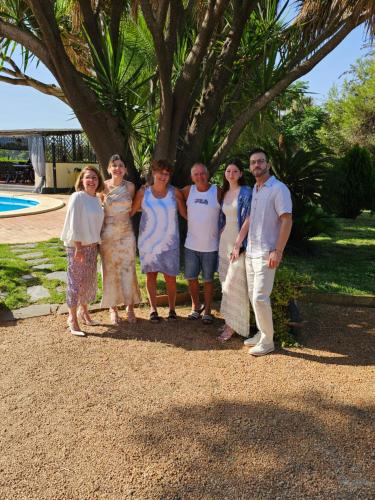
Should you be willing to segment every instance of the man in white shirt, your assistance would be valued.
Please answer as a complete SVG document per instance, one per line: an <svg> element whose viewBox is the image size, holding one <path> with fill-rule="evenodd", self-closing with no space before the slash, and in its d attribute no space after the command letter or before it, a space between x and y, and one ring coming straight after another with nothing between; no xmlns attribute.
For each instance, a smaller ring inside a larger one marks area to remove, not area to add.
<svg viewBox="0 0 375 500"><path fill-rule="evenodd" d="M221 191L217 186L209 183L209 173L206 166L201 163L195 163L191 169L191 177L194 184L184 187L182 191L187 204L188 226L187 235L185 243L185 276L189 284L189 289L192 301L192 311L187 318L194 320L199 319L203 310L202 322L210 325L213 321L211 313L211 305L213 294L213 276L217 269L219 239L218 218L219 220ZM199 287L198 276L202 271L204 286L204 307L201 306L199 299Z"/></svg>
<svg viewBox="0 0 375 500"><path fill-rule="evenodd" d="M270 166L267 153L262 148L251 150L249 157L250 170L256 180L251 204L250 217L244 222L233 250L232 258L236 259L243 239L248 231L248 242L246 252L246 269L249 295L259 332L243 342L251 347L249 353L256 356L264 355L274 350L272 312L270 299L276 270L282 260L283 252L289 237L292 225L292 204L290 192L286 185L269 174Z"/></svg>

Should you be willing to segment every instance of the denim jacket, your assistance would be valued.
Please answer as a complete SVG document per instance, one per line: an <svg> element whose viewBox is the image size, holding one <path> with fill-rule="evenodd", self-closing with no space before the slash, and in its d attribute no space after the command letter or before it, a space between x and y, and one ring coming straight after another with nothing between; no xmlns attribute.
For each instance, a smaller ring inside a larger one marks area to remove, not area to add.
<svg viewBox="0 0 375 500"><path fill-rule="evenodd" d="M238 197L237 218L238 224L238 230L239 232L245 220L250 214L251 201L252 197L252 189L248 186L241 186L240 191ZM226 219L225 215L221 209L219 217L219 231L222 231L226 223ZM246 249L247 243L247 235L242 243L242 247ZM222 200L221 205L222 207L223 202Z"/></svg>

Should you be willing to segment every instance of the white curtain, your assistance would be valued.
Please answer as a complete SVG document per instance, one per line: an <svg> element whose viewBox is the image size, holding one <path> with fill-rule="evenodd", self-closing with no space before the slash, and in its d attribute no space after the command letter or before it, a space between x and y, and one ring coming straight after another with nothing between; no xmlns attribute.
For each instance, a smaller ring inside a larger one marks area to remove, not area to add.
<svg viewBox="0 0 375 500"><path fill-rule="evenodd" d="M34 136L30 136L28 139L29 156L36 176L35 191L40 192L45 182L46 170L45 164L44 147L43 137L36 135Z"/></svg>

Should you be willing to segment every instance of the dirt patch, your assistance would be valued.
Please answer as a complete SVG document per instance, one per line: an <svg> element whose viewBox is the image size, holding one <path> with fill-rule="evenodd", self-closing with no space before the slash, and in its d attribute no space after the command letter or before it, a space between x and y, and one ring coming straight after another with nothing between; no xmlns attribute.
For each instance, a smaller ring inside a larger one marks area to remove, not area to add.
<svg viewBox="0 0 375 500"><path fill-rule="evenodd" d="M212 327L186 320L187 309L178 310L183 317L176 323L149 324L146 310L137 311L142 318L135 326L124 322L117 328L106 325L86 328L90 336L84 339L71 337L65 330L66 315L34 318L0 326L1 375L0 426L0 497L8 499L81 499L289 498L371 498L375 490L374 413L375 385L375 310L316 305L303 305L303 317L307 321L303 335L304 349L280 350L261 358L250 357L238 337L223 347L215 339L218 319ZM107 315L99 312L94 318L106 322Z"/></svg>

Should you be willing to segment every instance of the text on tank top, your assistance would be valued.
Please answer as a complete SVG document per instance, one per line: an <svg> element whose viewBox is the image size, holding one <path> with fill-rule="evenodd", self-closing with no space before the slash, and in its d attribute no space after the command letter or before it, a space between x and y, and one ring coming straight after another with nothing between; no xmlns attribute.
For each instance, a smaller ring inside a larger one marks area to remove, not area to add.
<svg viewBox="0 0 375 500"><path fill-rule="evenodd" d="M218 221L220 210L220 205L217 199L217 186L213 185L206 191L198 191L195 185L192 184L187 201L188 225L188 230L185 243L185 247L189 249L201 252L210 252L218 250L219 238Z"/></svg>

